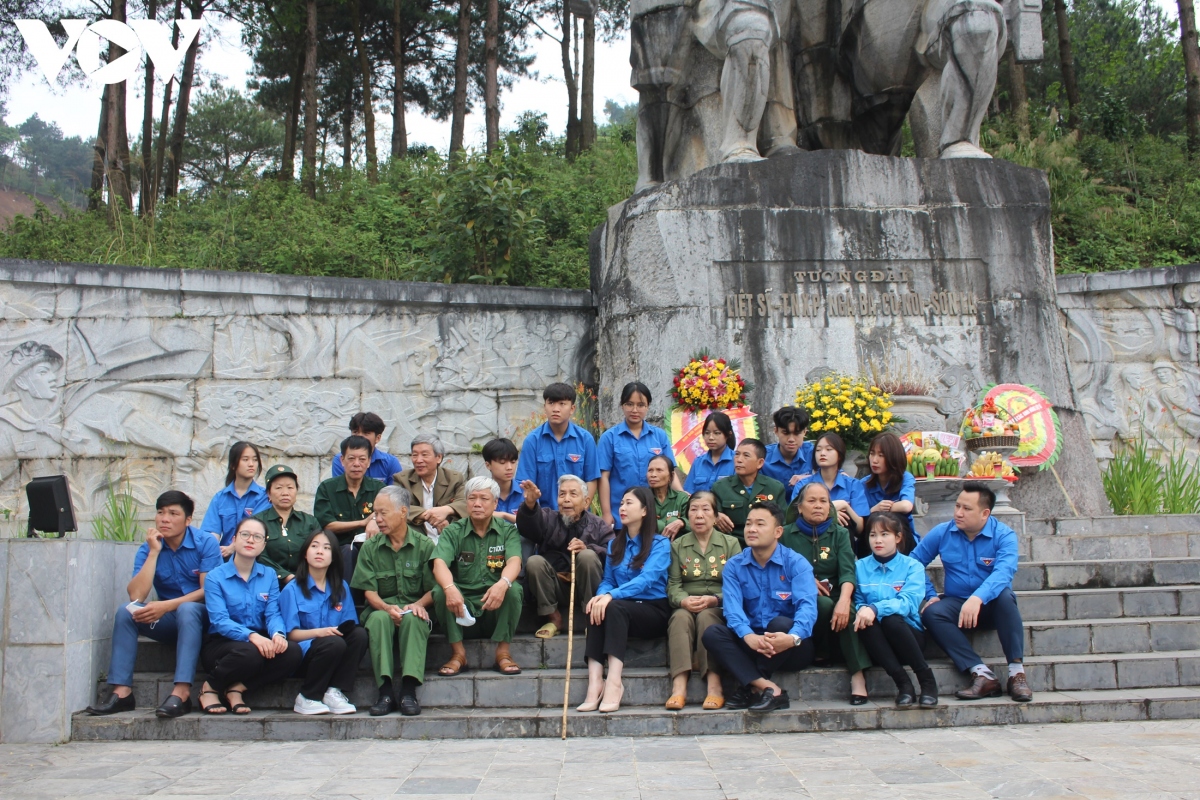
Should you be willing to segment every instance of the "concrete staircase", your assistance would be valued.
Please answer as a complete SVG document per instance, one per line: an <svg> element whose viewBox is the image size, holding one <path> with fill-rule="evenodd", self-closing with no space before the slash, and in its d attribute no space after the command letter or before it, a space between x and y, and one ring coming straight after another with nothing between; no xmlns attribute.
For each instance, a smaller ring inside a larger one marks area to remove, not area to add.
<svg viewBox="0 0 1200 800"><path fill-rule="evenodd" d="M575 713L585 693L581 635L575 640L568 729L569 735L654 735L932 727L1036 722L1200 718L1200 532L1200 519L1157 520L1109 518L1061 522L1051 535L1033 535L1022 547L1028 555L1050 557L1022 562L1015 583L1025 623L1027 676L1036 696L1032 704L1016 704L1006 698L963 703L951 695L967 682L934 644L928 647L944 702L936 710L895 709L893 682L877 668L867 672L872 703L857 707L848 706L849 680L844 668L834 664L776 677L793 698L790 710L761 715L738 711L705 712L699 708L705 689L696 675L689 681L689 707L680 713L661 708L669 692L665 641L631 642L622 710L610 715ZM449 647L439 635L431 640L428 678L418 694L425 711L418 717L369 717L365 710L375 699L375 685L366 662L350 698L363 710L350 717L302 717L290 711L300 681L294 680L250 694L246 701L256 710L246 717L191 715L171 722L155 719L153 709L170 691L174 649L143 640L134 677L139 710L103 718L75 715L72 736L76 740L149 739L280 739L560 737L567 643L564 635L544 642L524 633L513 643L512 654L525 671L517 677L491 672L492 645L468 641L469 670L451 679L431 674L449 656ZM994 632L976 634L978 650L1002 676L1007 672ZM930 569L936 583L941 581L937 564Z"/></svg>

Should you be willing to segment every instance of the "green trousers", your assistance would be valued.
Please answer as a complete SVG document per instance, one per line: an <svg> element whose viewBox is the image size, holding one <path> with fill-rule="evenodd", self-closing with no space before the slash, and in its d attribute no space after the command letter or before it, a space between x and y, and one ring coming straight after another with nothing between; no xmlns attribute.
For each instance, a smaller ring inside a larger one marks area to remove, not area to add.
<svg viewBox="0 0 1200 800"><path fill-rule="evenodd" d="M433 589L433 604L437 618L451 644L459 643L465 638L481 638L490 637L493 642L512 642L523 608L524 590L520 583L514 583L507 591L502 606L492 611L482 611L482 592L464 594L464 602L477 621L474 625L464 628L458 625L454 616L447 610L445 593L439 585Z"/></svg>
<svg viewBox="0 0 1200 800"><path fill-rule="evenodd" d="M406 614L398 627L386 612L372 609L365 617L363 624L369 634L369 649L372 668L377 685L382 685L383 679L396 677L395 667L397 655L401 669L401 676L413 678L420 683L424 677L428 639L430 635L430 624L413 613Z"/></svg>
<svg viewBox="0 0 1200 800"><path fill-rule="evenodd" d="M834 633L830 627L837 596L828 597L819 595L817 599L818 611L817 619L813 631L813 637L818 653L829 652L835 640L848 670L852 674L871 666L871 662L865 649L853 627L855 610L852 605L848 625L839 633Z"/></svg>

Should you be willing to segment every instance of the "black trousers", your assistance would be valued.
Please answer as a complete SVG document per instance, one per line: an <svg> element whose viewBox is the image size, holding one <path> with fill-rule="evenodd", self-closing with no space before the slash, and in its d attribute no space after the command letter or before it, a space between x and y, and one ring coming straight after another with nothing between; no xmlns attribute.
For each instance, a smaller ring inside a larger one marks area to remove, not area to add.
<svg viewBox="0 0 1200 800"><path fill-rule="evenodd" d="M210 686L220 694L224 694L229 686L241 682L251 689L282 680L292 675L300 665L303 657L302 651L296 643L290 641L286 650L270 659L264 658L253 644L247 641L234 641L219 635L211 635L205 642L201 651L201 659L207 673Z"/></svg>
<svg viewBox="0 0 1200 800"><path fill-rule="evenodd" d="M767 657L753 650L727 624L714 624L707 629L702 638L709 655L710 662L714 661L734 678L740 686L747 686L761 678L769 679L776 671L799 671L810 665L814 656L814 643L811 637L803 640L799 646L791 648L775 656ZM766 632L788 632L794 624L794 619L778 615L767 625Z"/></svg>
<svg viewBox="0 0 1200 800"><path fill-rule="evenodd" d="M878 619L871 625L859 631L858 636L874 663L882 668L900 685L910 682L901 665L909 666L918 673L929 668L923 654L925 635L923 631L913 628L900 615L890 615Z"/></svg>
<svg viewBox="0 0 1200 800"><path fill-rule="evenodd" d="M321 701L327 689L333 686L349 697L358 669L369 643L369 638L365 628L357 626L346 636L327 636L313 639L301 666L301 673L304 677L300 694L311 700Z"/></svg>
<svg viewBox="0 0 1200 800"><path fill-rule="evenodd" d="M614 599L607 606L604 621L599 625L587 627L585 658L604 663L606 654L624 661L629 637L650 639L665 637L672 610L668 601L664 598L656 600L637 601Z"/></svg>

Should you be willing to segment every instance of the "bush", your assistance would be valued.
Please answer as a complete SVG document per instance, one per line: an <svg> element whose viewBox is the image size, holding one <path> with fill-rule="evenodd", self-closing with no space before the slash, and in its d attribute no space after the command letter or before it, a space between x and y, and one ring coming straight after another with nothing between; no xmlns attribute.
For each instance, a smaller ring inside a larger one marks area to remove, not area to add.
<svg viewBox="0 0 1200 800"><path fill-rule="evenodd" d="M1104 491L1116 515L1200 514L1200 464L1190 463L1182 452L1163 453L1150 447L1143 436L1126 444L1115 455L1102 476Z"/></svg>

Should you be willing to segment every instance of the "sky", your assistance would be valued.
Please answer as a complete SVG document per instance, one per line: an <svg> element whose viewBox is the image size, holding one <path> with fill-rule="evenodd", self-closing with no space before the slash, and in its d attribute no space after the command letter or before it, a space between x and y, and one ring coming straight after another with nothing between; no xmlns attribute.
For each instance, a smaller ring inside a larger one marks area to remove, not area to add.
<svg viewBox="0 0 1200 800"><path fill-rule="evenodd" d="M56 123L67 136L93 137L97 127L101 85L50 86L39 70L24 75L9 91L6 121L12 126L36 113L44 120ZM551 133L563 134L566 122L566 101L558 43L547 37L531 40L531 50L536 57L531 70L533 77L519 79L509 91L502 93L501 127L511 127L520 114L530 109L546 113ZM207 17L199 68L229 86L244 88L251 68L250 55L241 48L240 25L220 16ZM603 109L606 99L624 104L636 102L636 93L629 85L629 41L627 32L611 43L596 43L595 112L598 123L604 123ZM411 109L406 114L410 143L431 145L444 152L448 148L450 123L428 118ZM130 81L131 96L128 105L128 127L132 138L141 128L143 102L141 98L142 80ZM482 109L467 116L467 145L482 148L485 137ZM391 135L390 109L381 108L377 113L377 141L382 152ZM1156 0L1175 19L1179 12L1175 0ZM161 111L161 82L157 82L156 120ZM547 29L554 30L555 22L548 22Z"/></svg>
<svg viewBox="0 0 1200 800"><path fill-rule="evenodd" d="M36 113L44 120L56 123L66 136L95 137L102 85L62 85L51 87L39 70L25 74L8 92L6 123L14 125ZM531 39L531 52L537 57L531 70L536 77L519 79L509 91L502 93L501 127L511 127L522 112L532 109L546 113L551 132L563 134L566 123L566 91L562 77L559 44L551 38ZM199 64L202 71L230 86L244 88L252 65L250 56L241 46L240 25L222 17L206 15ZM604 122L603 107L608 98L620 103L636 102L636 92L629 87L629 47L627 33L612 43L597 42L595 79L596 115L598 122ZM450 124L426 117L410 107L406 115L410 144L423 143L445 151L449 146ZM132 139L141 130L143 105L142 92L143 84L140 71L138 79L130 81L127 122ZM467 145L482 148L485 138L482 108L466 117ZM377 107L377 141L382 152L391 136L390 103ZM162 82L156 78L156 120L161 112Z"/></svg>

